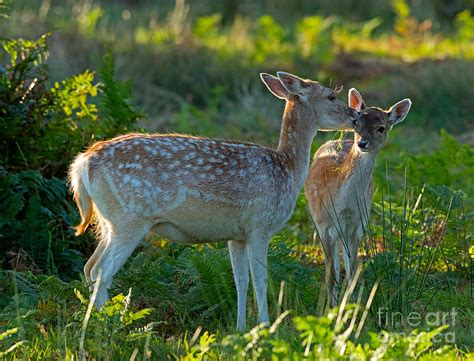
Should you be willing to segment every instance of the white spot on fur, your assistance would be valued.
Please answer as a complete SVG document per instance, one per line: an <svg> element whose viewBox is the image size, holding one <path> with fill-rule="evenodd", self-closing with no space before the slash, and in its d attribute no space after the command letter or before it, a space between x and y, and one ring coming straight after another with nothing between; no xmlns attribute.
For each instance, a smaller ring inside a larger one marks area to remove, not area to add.
<svg viewBox="0 0 474 361"><path fill-rule="evenodd" d="M141 169L143 168L141 164L137 163L127 163L125 166L125 168L130 169Z"/></svg>
<svg viewBox="0 0 474 361"><path fill-rule="evenodd" d="M152 155L158 155L158 154L157 150L154 147L146 146L144 147L146 152Z"/></svg>
<svg viewBox="0 0 474 361"><path fill-rule="evenodd" d="M136 187L140 187L142 184L143 183L139 180L135 178L131 179L131 182L132 186Z"/></svg>
<svg viewBox="0 0 474 361"><path fill-rule="evenodd" d="M186 161L187 161L195 157L196 156L196 152L192 151L194 152L191 152L187 154L182 158Z"/></svg>
<svg viewBox="0 0 474 361"><path fill-rule="evenodd" d="M172 162L169 166L170 169L173 169L177 167L181 164L179 160L176 160Z"/></svg>
<svg viewBox="0 0 474 361"><path fill-rule="evenodd" d="M122 208L126 208L126 205L124 201L120 195L116 186L112 179L112 178L109 171L107 171L103 174L105 174L105 178L110 190L112 193L112 194L116 200L120 205Z"/></svg>

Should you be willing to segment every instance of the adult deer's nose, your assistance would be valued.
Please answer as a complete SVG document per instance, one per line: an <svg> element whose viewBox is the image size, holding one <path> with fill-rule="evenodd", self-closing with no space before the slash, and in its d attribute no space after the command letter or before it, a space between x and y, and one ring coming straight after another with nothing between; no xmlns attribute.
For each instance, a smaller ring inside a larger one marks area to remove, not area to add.
<svg viewBox="0 0 474 361"><path fill-rule="evenodd" d="M368 140L365 139L361 139L358 143L359 148L364 149L364 150L367 149L369 143Z"/></svg>

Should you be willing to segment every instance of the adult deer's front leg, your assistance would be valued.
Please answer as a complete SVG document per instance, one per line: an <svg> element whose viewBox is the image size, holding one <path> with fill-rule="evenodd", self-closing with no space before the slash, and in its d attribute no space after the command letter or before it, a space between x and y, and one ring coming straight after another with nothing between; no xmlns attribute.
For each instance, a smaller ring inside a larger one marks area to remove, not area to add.
<svg viewBox="0 0 474 361"><path fill-rule="evenodd" d="M247 245L247 250L254 291L256 296L258 311L258 319L259 323L269 323L267 299L267 256L269 240L268 236L257 233L253 233L248 237L246 247Z"/></svg>
<svg viewBox="0 0 474 361"><path fill-rule="evenodd" d="M229 241L228 244L229 251L237 293L237 302L238 306L237 311L237 331L244 331L246 327L246 308L249 279L249 263L247 253L246 245L244 241Z"/></svg>

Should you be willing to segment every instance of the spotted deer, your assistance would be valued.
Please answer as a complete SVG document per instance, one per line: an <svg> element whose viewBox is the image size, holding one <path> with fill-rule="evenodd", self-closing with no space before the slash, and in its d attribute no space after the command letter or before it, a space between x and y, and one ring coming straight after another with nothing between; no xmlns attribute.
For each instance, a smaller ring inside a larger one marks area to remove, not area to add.
<svg viewBox="0 0 474 361"><path fill-rule="evenodd" d="M373 171L377 155L386 141L389 132L394 125L404 120L411 106L411 102L408 98L400 101L386 111L376 107L367 107L358 91L352 87L349 92L348 99L349 105L361 114L358 120L354 120L354 140L335 140L327 142L319 148L314 157L305 185L305 192L311 214L322 243L325 256L326 268L326 283L331 307L337 304L340 270L339 245L342 249L345 272L350 282L358 266L358 249L360 241L368 224L373 194Z"/></svg>
<svg viewBox="0 0 474 361"><path fill-rule="evenodd" d="M334 90L323 86L316 81L306 80L284 72L278 72L278 77L261 73L261 79L275 96L286 101L278 148L274 150L255 144L237 142L174 134L129 134L96 143L75 158L70 168L69 175L72 191L83 221L76 227L77 235L84 233L94 215L100 236L97 248L84 267L85 278L92 288L101 268L102 272L97 292L96 304L99 308L107 300L112 278L123 265L143 238L151 232L174 242L193 243L227 240L237 293L237 330L245 330L246 316L246 301L250 271L256 296L259 322L268 322L267 299L267 251L270 238L285 224L293 210L297 196L305 181L309 165L310 145L318 129L352 129L352 121L358 117L357 112L336 98Z"/></svg>

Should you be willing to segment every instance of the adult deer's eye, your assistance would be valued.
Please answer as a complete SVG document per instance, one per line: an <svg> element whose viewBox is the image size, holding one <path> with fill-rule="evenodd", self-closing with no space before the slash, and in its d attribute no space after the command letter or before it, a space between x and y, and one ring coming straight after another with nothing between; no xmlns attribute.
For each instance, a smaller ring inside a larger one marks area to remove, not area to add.
<svg viewBox="0 0 474 361"><path fill-rule="evenodd" d="M382 126L378 128L377 131L381 133L383 133L385 131L385 127Z"/></svg>
<svg viewBox="0 0 474 361"><path fill-rule="evenodd" d="M358 120L353 120L353 126L356 127L358 126Z"/></svg>
<svg viewBox="0 0 474 361"><path fill-rule="evenodd" d="M328 98L331 102L335 101L336 99L337 98L333 95L329 95Z"/></svg>

